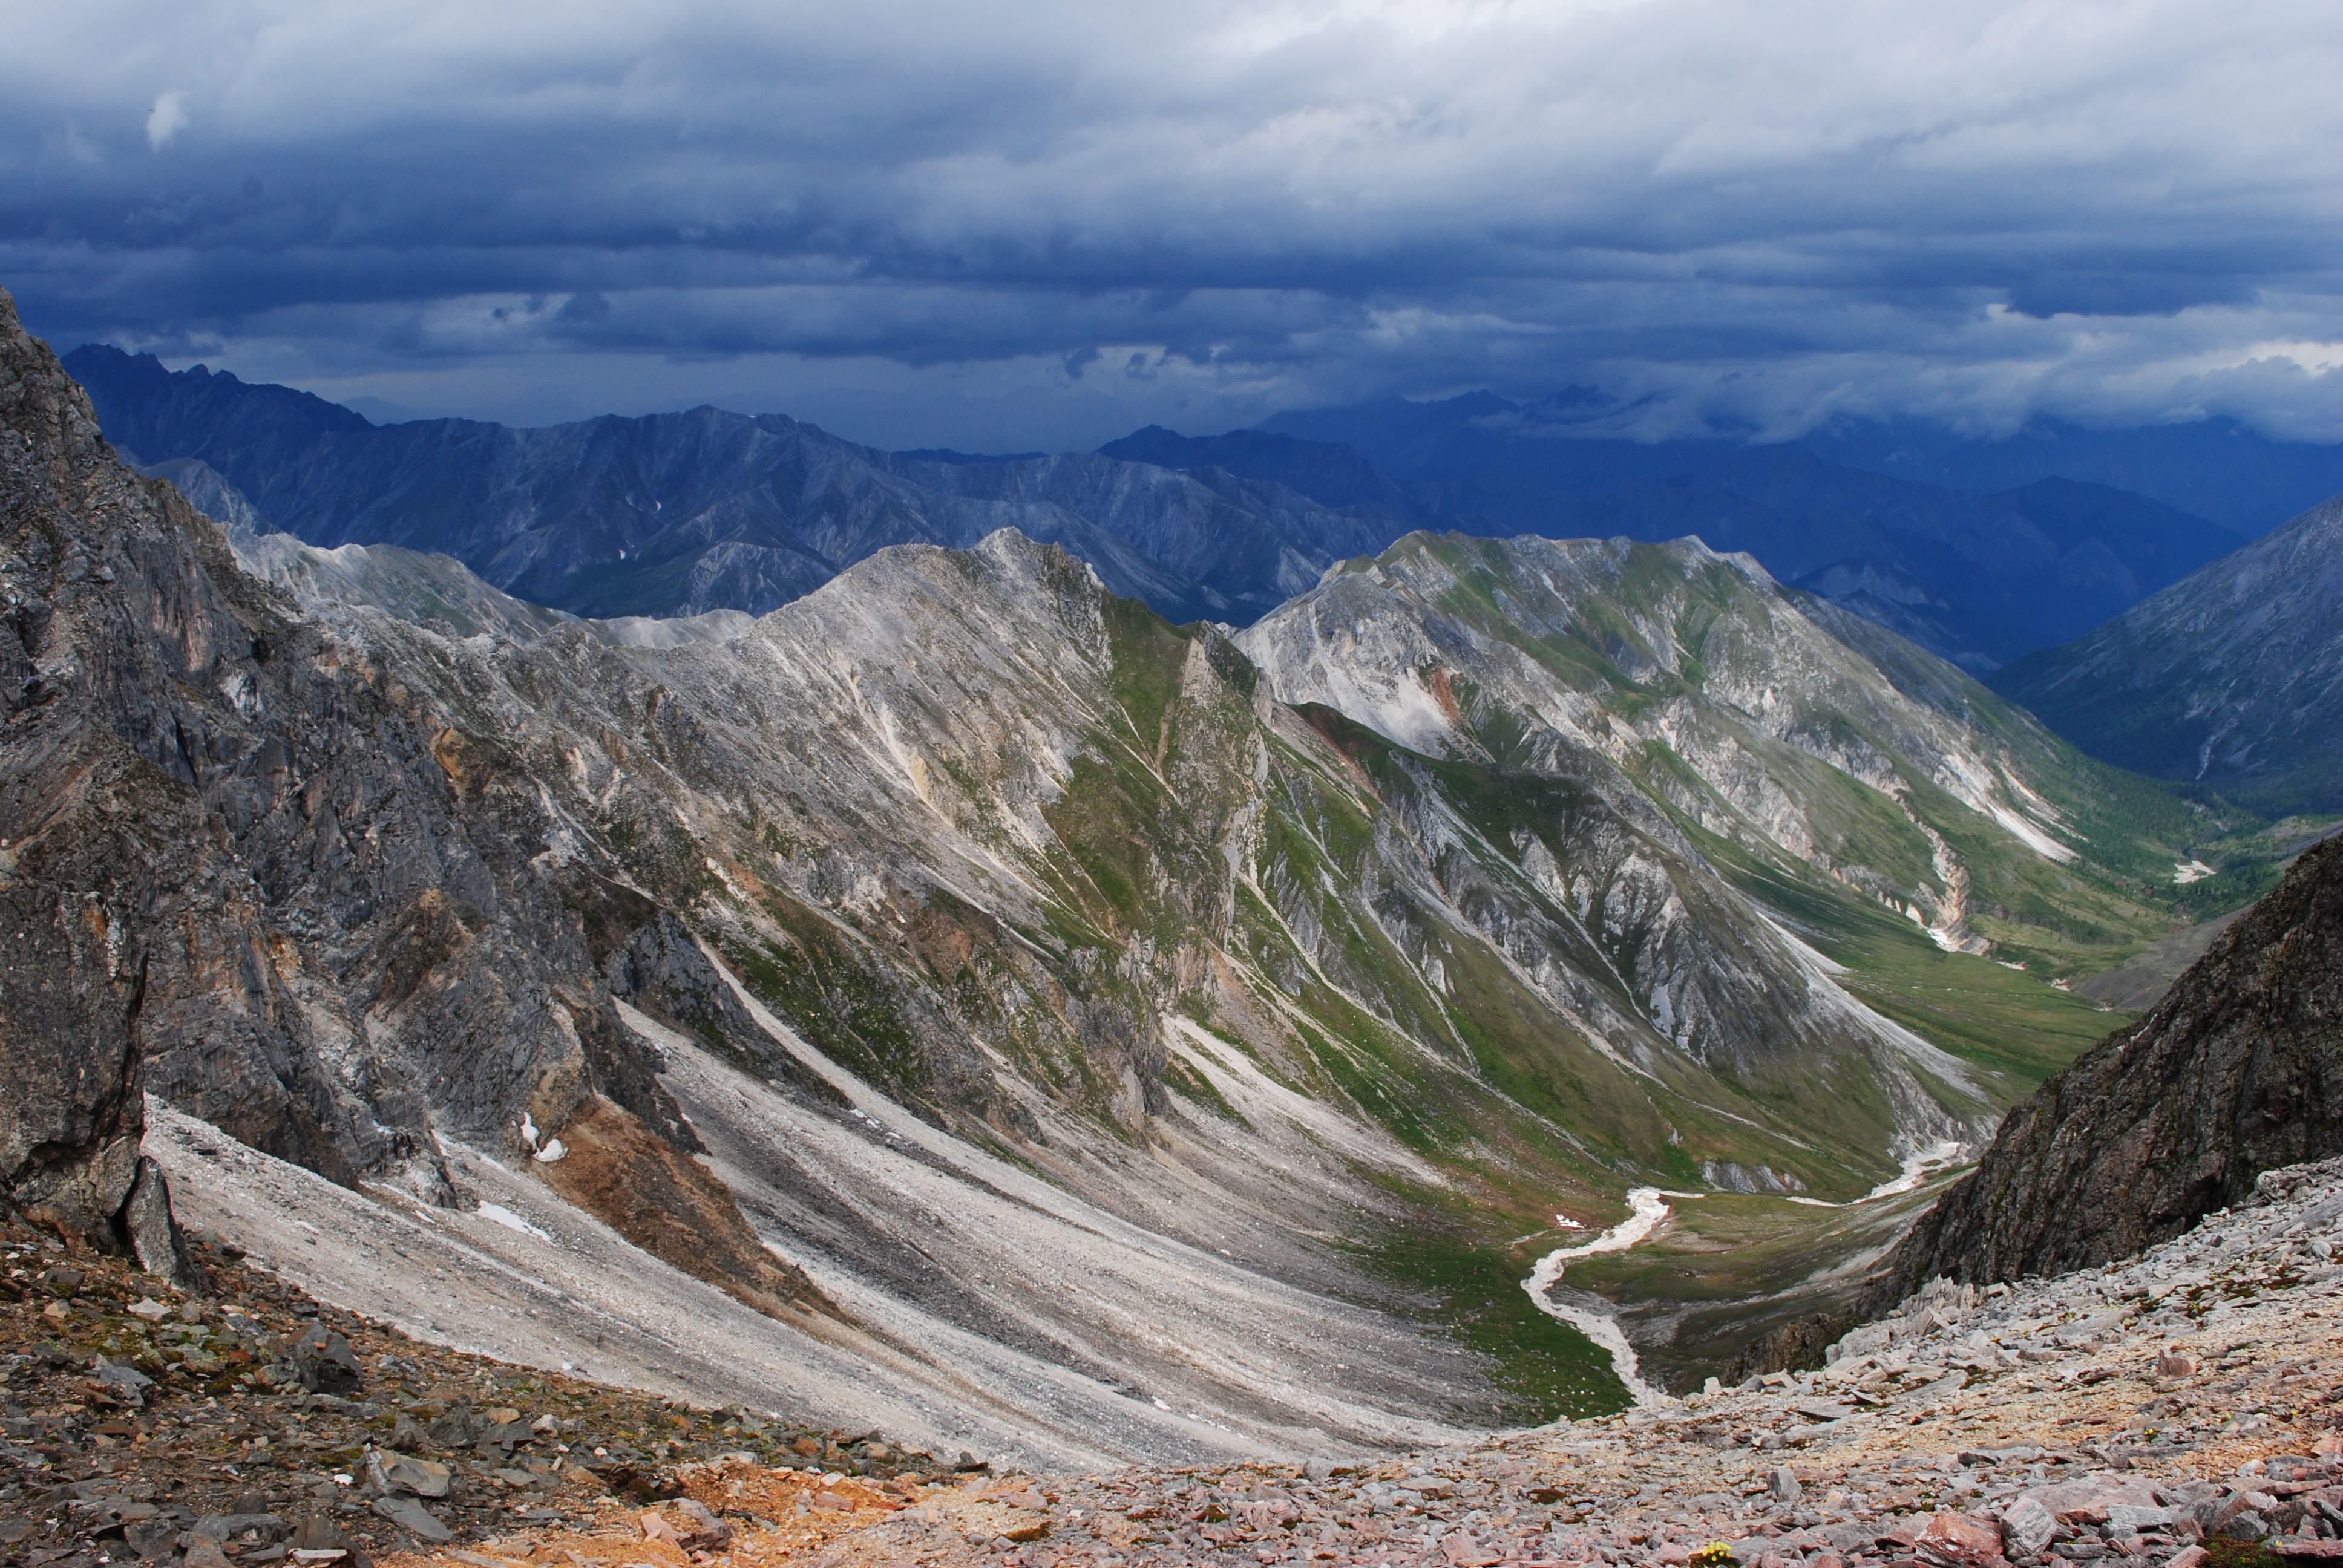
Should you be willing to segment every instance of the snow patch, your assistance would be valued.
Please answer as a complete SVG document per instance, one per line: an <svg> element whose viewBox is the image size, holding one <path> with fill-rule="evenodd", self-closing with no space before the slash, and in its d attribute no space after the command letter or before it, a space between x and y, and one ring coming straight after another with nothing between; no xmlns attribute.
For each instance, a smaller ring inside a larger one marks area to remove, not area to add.
<svg viewBox="0 0 2343 1568"><path fill-rule="evenodd" d="M483 1202L476 1211L479 1216L514 1231L548 1241L552 1239L548 1232L538 1227L513 1211L500 1205Z"/></svg>

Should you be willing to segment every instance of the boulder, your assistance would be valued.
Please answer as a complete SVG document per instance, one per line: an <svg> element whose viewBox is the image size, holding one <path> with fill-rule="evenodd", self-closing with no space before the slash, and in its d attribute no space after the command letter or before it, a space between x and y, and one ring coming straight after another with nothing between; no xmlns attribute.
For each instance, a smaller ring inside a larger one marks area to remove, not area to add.
<svg viewBox="0 0 2343 1568"><path fill-rule="evenodd" d="M374 1512L422 1542L437 1544L452 1541L454 1532L419 1502L410 1497L395 1494L377 1498L372 1503Z"/></svg>
<svg viewBox="0 0 2343 1568"><path fill-rule="evenodd" d="M2014 1558L2032 1556L2048 1548L2059 1527L2056 1518L2038 1499L2029 1494L2017 1497L2002 1510L2001 1527L2006 1555Z"/></svg>

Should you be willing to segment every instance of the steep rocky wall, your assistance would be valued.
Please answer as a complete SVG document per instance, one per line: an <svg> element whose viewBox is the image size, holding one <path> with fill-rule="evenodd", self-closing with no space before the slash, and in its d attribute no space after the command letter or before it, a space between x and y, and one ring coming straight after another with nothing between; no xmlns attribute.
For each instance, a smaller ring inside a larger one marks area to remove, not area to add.
<svg viewBox="0 0 2343 1568"><path fill-rule="evenodd" d="M2343 1154L2343 840L2306 852L2278 888L2237 921L2142 1020L2112 1035L2009 1113L1976 1170L1929 1211L1891 1257L1870 1303L1876 1312L1937 1274L1974 1283L2045 1276L2133 1255L2248 1195L2264 1170Z"/></svg>
<svg viewBox="0 0 2343 1568"><path fill-rule="evenodd" d="M0 1052L12 1089L0 1101L0 1177L17 1204L65 1231L119 1250L154 1231L160 1185L138 1183L142 1091L156 1093L248 1143L343 1182L394 1181L433 1201L456 1201L434 1131L518 1154L522 1119L556 1130L582 1111L649 1129L598 1139L616 1191L629 1161L649 1171L698 1146L614 1011L573 893L539 865L548 827L534 786L500 769L493 741L463 733L407 683L296 613L288 600L238 569L218 530L166 485L136 477L114 457L82 394L0 297L0 899L11 940L0 974Z"/></svg>

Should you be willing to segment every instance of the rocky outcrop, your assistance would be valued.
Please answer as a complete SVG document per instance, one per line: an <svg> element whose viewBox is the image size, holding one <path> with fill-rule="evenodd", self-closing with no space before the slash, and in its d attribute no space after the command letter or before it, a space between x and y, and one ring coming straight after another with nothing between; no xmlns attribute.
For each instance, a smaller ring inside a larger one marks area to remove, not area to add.
<svg viewBox="0 0 2343 1568"><path fill-rule="evenodd" d="M1975 1171L1946 1194L1890 1257L1871 1302L1879 1311L1933 1276L1982 1283L2054 1274L2133 1255L2250 1194L2263 1171L2343 1153L2343 840L2309 849L2274 890L2236 923L2144 1019L2109 1037L2011 1111Z"/></svg>
<svg viewBox="0 0 2343 1568"><path fill-rule="evenodd" d="M1371 560L1353 561L1238 637L1282 700L1323 704L1416 752L1582 782L1646 834L1708 845L1827 892L1806 931L1844 927L1845 904L1890 913L1937 948L2021 962L2071 940L2105 940L2096 910L2137 897L2132 867L2157 851L2108 807L2137 793L1954 668L1858 617L1778 585L1747 555L1719 555L1694 538L1656 545L1618 539L1488 539L1417 532ZM1703 909L1688 879L1644 899L1570 871L1553 881L1667 1032L1719 1068L1767 1016L1795 1004L1800 989L1746 980L1759 968L1724 952L1715 933L1735 925L1763 944L1762 918ZM1896 1104L1908 1152L1946 1097L1913 1086ZM1936 1061L1923 1070L1958 1091L1963 1070ZM1769 871L1770 899L1804 901ZM1900 1069L1888 1050L1878 1071L1892 1081ZM1939 1119L1940 1136L1970 1137Z"/></svg>
<svg viewBox="0 0 2343 1568"><path fill-rule="evenodd" d="M156 1094L259 1148L346 1183L390 1183L432 1201L458 1201L436 1135L518 1153L525 1124L558 1130L583 1111L643 1131L598 1139L608 1166L666 1169L649 1145L689 1152L697 1146L614 1011L573 893L539 864L548 825L535 785L499 768L496 745L239 569L219 530L167 485L137 477L115 458L82 394L0 297L0 568L7 605L0 633L0 899L13 939L0 978L0 1038L13 1085L0 1117L0 1172L19 1205L60 1229L166 1264L174 1242L156 1178L140 1179L141 1092Z"/></svg>

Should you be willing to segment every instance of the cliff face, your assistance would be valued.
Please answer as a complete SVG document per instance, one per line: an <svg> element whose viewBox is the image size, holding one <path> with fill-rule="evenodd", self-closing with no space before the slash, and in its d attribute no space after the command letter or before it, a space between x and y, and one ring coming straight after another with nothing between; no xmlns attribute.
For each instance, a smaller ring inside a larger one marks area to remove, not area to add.
<svg viewBox="0 0 2343 1568"><path fill-rule="evenodd" d="M1977 1282L2052 1274L2130 1255L2185 1231L2205 1214L2244 1199L2264 1170L2343 1154L2343 839L2315 847L2183 977L2145 1019L2105 1040L2009 1113L1975 1173L1946 1194L1893 1254L1871 1305L1880 1309L1935 1275Z"/></svg>
<svg viewBox="0 0 2343 1568"><path fill-rule="evenodd" d="M138 1191L142 1091L156 1092L250 1144L346 1183L393 1182L437 1202L457 1198L432 1135L438 1129L508 1149L523 1117L553 1128L599 1106L628 1129L604 1163L698 1169L653 1147L698 1148L613 1011L577 905L590 901L536 864L546 828L534 787L503 773L407 683L300 616L282 595L239 570L217 528L168 486L130 473L102 439L86 399L0 297L0 904L11 937L0 976L0 1046L12 1081L0 1103L0 1180L20 1208L100 1245L140 1247L166 1208ZM736 1288L790 1294L757 1248Z"/></svg>

